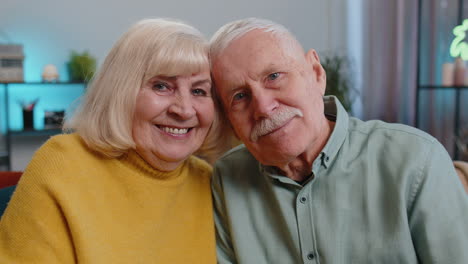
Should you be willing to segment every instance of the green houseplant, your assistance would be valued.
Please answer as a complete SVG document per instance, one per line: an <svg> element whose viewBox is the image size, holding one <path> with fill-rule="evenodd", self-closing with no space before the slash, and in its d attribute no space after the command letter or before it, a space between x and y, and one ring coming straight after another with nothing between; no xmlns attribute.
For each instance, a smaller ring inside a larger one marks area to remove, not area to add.
<svg viewBox="0 0 468 264"><path fill-rule="evenodd" d="M70 80L74 82L88 82L93 76L96 69L96 59L92 55L91 56L87 50L82 53L76 52L77 51L72 51L70 56L70 60L68 64L70 76Z"/></svg>
<svg viewBox="0 0 468 264"><path fill-rule="evenodd" d="M358 93L357 89L354 86L352 75L352 66L349 59L345 56L329 54L323 57L321 61L322 66L326 73L327 78L326 87L326 91L325 95L333 95L337 97L348 112L352 111L351 110L351 106Z"/></svg>

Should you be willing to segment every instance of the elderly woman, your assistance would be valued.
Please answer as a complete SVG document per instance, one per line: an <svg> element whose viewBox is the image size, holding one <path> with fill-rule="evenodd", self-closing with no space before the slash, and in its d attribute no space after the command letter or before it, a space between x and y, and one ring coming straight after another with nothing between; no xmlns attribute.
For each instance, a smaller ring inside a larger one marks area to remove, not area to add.
<svg viewBox="0 0 468 264"><path fill-rule="evenodd" d="M209 158L216 138L214 124L216 116L207 53L207 43L199 31L181 22L162 19L148 19L136 24L115 44L89 86L82 102L71 119L66 121L64 128L75 132L53 137L37 151L22 177L0 223L0 263L215 263L215 241L209 181L212 169L208 163L192 155L197 151Z"/></svg>

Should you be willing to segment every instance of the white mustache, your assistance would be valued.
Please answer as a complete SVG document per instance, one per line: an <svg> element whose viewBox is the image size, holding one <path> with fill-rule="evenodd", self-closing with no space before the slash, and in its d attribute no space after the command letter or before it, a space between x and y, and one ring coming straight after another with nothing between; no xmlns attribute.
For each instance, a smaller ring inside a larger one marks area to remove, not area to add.
<svg viewBox="0 0 468 264"><path fill-rule="evenodd" d="M264 135L268 134L287 123L290 120L296 116L303 117L302 111L296 108L287 106L283 106L278 109L270 116L257 122L252 130L250 139L255 143L258 139L258 138Z"/></svg>

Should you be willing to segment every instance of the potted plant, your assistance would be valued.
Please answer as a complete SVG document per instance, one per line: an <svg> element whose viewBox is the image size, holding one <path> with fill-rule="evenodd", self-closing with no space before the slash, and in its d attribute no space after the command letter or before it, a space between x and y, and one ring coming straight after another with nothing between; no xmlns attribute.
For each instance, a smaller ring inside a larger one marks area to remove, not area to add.
<svg viewBox="0 0 468 264"><path fill-rule="evenodd" d="M93 76L96 69L96 59L90 55L88 51L84 51L83 53L75 52L77 51L72 51L70 56L70 60L68 64L70 76L70 80L74 82L88 82Z"/></svg>
<svg viewBox="0 0 468 264"><path fill-rule="evenodd" d="M326 91L325 95L333 95L337 97L348 112L351 112L351 108L352 104L358 93L358 90L354 87L351 72L352 68L349 60L346 56L336 55L327 55L322 58L321 63L326 73L327 78L326 85Z"/></svg>

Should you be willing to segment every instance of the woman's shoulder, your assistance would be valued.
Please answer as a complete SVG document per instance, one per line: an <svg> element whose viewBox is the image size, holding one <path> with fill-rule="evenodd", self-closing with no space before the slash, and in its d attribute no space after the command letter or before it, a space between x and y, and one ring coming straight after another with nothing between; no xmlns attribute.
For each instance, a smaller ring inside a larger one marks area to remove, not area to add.
<svg viewBox="0 0 468 264"><path fill-rule="evenodd" d="M38 185L43 186L49 186L46 188L51 188L51 186L57 186L73 177L79 170L90 156L92 156L91 152L87 149L85 144L77 134L63 134L61 135L53 136L48 140L35 152L27 166L20 180L20 184L26 186L34 186Z"/></svg>
<svg viewBox="0 0 468 264"><path fill-rule="evenodd" d="M196 173L207 177L211 177L212 171L213 170L211 165L206 161L200 158L193 155L188 158L187 162L189 170L190 170Z"/></svg>
<svg viewBox="0 0 468 264"><path fill-rule="evenodd" d="M58 165L68 163L68 161L75 160L78 158L82 158L90 155L90 150L86 146L86 145L79 135L74 133L72 134L65 134L57 135L52 137L48 140L35 152L29 165L27 166L30 167L36 165L40 167L48 166L47 167L56 165L63 168L64 166Z"/></svg>
<svg viewBox="0 0 468 264"><path fill-rule="evenodd" d="M49 139L40 147L38 151L42 151L53 150L53 149L65 151L70 150L76 151L80 149L81 149L85 150L86 146L84 142L78 134L74 133L70 134L62 134L54 136Z"/></svg>
<svg viewBox="0 0 468 264"><path fill-rule="evenodd" d="M42 149L57 148L62 148L66 149L70 148L74 149L81 148L85 148L85 144L84 142L79 135L75 133L70 133L72 134L62 134L51 137L41 148Z"/></svg>

